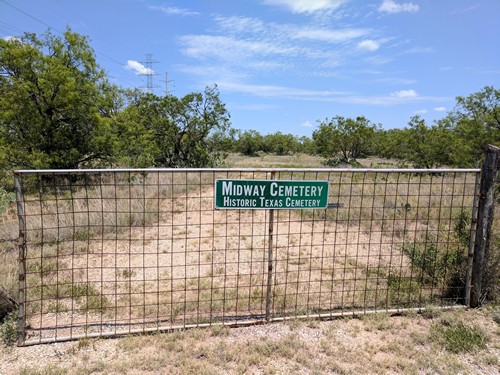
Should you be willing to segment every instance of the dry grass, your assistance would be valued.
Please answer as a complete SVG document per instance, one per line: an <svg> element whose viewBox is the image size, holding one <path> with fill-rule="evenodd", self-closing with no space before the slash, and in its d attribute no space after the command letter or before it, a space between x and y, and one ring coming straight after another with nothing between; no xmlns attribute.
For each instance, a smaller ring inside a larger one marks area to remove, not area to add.
<svg viewBox="0 0 500 375"><path fill-rule="evenodd" d="M225 161L225 166L232 168L324 168L323 164L324 158L305 154L284 155L284 156L269 154L260 156L250 157L237 154L229 154Z"/></svg>
<svg viewBox="0 0 500 375"><path fill-rule="evenodd" d="M21 348L0 348L0 374L65 374L69 371L74 374L240 374L244 373L255 374L359 374L363 373L418 374L497 374L500 361L500 326L493 319L491 309L478 310L463 310L443 312L439 317L432 318L411 314L407 316L372 315L358 319L340 319L329 321L291 321L284 323L231 329L220 327L182 331L171 333L133 336L117 339L85 339L78 342L70 342ZM435 327L447 327L461 322L486 332L484 345L457 352L448 349L439 340L435 340Z"/></svg>

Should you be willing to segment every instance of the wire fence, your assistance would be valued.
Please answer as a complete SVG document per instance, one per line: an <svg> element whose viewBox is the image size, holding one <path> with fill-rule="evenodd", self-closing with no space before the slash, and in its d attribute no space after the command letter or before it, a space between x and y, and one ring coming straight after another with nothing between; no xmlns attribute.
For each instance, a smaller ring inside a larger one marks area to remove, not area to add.
<svg viewBox="0 0 500 375"><path fill-rule="evenodd" d="M82 338L215 325L240 325L302 317L331 317L340 315L422 308L429 305L448 307L465 303L470 264L468 254L473 245L479 176L479 170L465 170L259 169L203 169L151 170L20 171L15 173L20 229L19 275L20 279L19 310L20 346ZM217 179L297 181L329 181L328 208L254 209L215 209L214 187Z"/></svg>

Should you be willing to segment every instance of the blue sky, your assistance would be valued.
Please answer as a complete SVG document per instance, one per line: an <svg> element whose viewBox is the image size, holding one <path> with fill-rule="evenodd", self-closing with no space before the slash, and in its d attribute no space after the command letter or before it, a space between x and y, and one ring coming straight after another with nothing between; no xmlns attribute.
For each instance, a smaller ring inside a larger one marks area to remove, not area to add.
<svg viewBox="0 0 500 375"><path fill-rule="evenodd" d="M28 32L42 33L49 27L58 35L69 26L74 31L88 36L99 63L106 71L112 83L125 87L147 86L147 78L139 73L148 73L147 54L151 54L154 90L158 95L165 95L167 71L169 92L179 97L207 86L216 83L231 114L233 128L254 129L264 134L277 131L310 136L320 120L338 115L349 117L363 116L387 129L405 127L412 115L419 114L430 124L454 108L456 96L467 96L490 84L500 89L500 0L203 0L0 0L0 37L4 38Z"/></svg>

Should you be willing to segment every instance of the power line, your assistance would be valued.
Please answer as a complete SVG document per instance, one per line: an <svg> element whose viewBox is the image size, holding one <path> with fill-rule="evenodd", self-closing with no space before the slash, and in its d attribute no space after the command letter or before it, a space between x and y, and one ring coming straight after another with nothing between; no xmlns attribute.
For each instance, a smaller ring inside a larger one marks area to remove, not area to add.
<svg viewBox="0 0 500 375"><path fill-rule="evenodd" d="M25 11L11 4L5 0L0 0L2 2L6 4L21 13L47 27L53 30L62 35L65 33L61 31L49 24L40 19ZM96 54L103 57L109 61L119 65L123 67L125 64L101 52L94 49L95 50ZM5 25L9 26L14 29L14 27L6 24Z"/></svg>
<svg viewBox="0 0 500 375"><path fill-rule="evenodd" d="M61 34L63 34L64 33L36 17L21 9L11 4L5 0L0 0L1 1L7 5L20 12L38 22L46 26L47 27L52 29Z"/></svg>
<svg viewBox="0 0 500 375"><path fill-rule="evenodd" d="M2 21L0 21L0 29L4 31L5 31L6 35L8 32L9 34L13 32L16 33L21 33L24 31L14 26L9 24Z"/></svg>

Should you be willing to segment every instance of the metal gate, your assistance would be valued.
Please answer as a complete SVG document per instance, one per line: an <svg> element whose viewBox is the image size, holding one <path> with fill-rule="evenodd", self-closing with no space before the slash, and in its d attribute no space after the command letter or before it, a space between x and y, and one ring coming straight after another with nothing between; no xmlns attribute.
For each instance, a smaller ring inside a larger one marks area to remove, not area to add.
<svg viewBox="0 0 500 375"><path fill-rule="evenodd" d="M20 229L19 254L19 312L20 346L87 337L106 336L214 325L240 325L304 317L328 318L340 315L425 308L430 305L446 308L464 304L468 296L471 263L467 254L472 251L480 170L314 169L128 169L124 170L15 171ZM216 179L300 181L329 181L328 208L305 207L219 210L214 207L214 187Z"/></svg>

